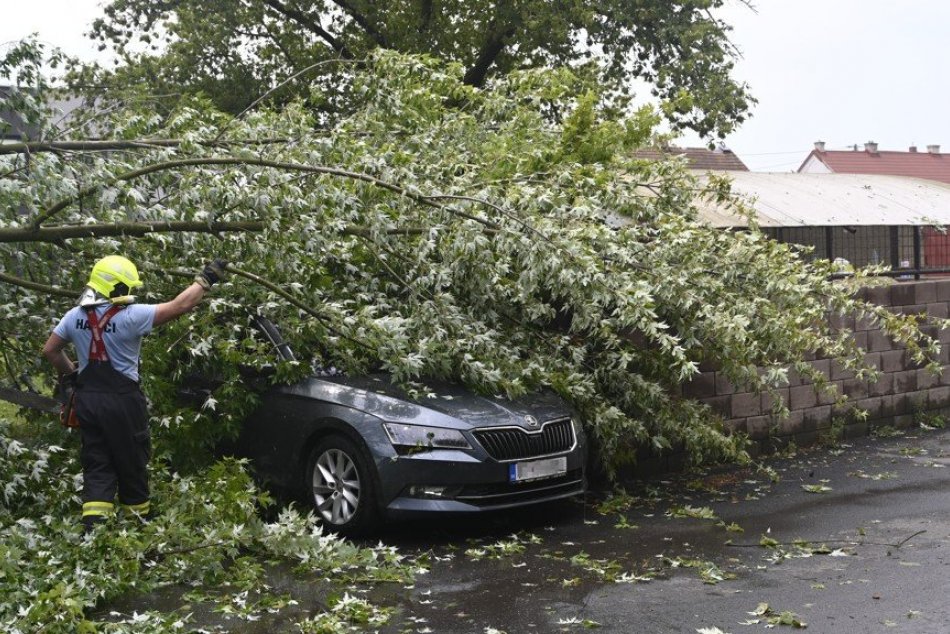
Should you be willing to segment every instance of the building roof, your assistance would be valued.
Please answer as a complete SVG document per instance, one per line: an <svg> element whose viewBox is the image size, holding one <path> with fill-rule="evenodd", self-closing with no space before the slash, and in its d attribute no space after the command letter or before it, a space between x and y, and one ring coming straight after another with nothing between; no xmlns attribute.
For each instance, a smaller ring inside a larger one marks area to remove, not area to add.
<svg viewBox="0 0 950 634"><path fill-rule="evenodd" d="M950 154L937 152L893 151L870 151L866 150L852 151L820 151L815 149L806 158L799 170L813 157L835 173L844 174L872 174L913 177L950 183Z"/></svg>
<svg viewBox="0 0 950 634"><path fill-rule="evenodd" d="M901 225L950 225L950 185L908 177L874 175L730 172L726 175L733 181L732 191L745 199L762 227ZM729 208L708 200L696 200L700 216L714 227L739 227L748 225L748 219Z"/></svg>
<svg viewBox="0 0 950 634"><path fill-rule="evenodd" d="M670 147L666 148L652 148L637 150L634 154L636 158L652 160L664 160L674 157L685 156L690 169L718 171L749 171L745 164L730 149L720 148L712 150L705 148L685 148Z"/></svg>

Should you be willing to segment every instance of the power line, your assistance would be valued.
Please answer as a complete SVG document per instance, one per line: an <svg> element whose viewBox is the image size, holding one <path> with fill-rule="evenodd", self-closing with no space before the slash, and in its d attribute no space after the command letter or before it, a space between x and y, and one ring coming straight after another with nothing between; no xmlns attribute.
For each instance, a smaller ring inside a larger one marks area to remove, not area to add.
<svg viewBox="0 0 950 634"><path fill-rule="evenodd" d="M785 166L796 166L800 164L800 161L796 160L794 161L789 161L781 163L762 166L758 166L754 169L759 170L763 170L782 167Z"/></svg>
<svg viewBox="0 0 950 634"><path fill-rule="evenodd" d="M802 154L803 150L793 150L795 151L774 152L752 153L742 153L741 156L760 156L777 155L798 154ZM804 150L805 154L806 153L811 151L810 150ZM738 152L735 153L738 154Z"/></svg>

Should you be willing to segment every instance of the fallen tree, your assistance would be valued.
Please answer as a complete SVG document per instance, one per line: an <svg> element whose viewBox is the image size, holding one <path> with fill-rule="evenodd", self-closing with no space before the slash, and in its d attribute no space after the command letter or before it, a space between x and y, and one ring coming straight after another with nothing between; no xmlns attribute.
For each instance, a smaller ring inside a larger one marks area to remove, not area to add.
<svg viewBox="0 0 950 634"><path fill-rule="evenodd" d="M656 115L647 109L625 115L603 105L595 82L563 70L514 72L489 91L466 86L460 67L382 52L367 61L351 79L358 108L327 133L302 106L229 117L196 98L166 117L135 106L99 114L97 129L110 150L65 137L58 146L21 145L15 153L0 154L0 341L3 382L19 389L50 375L38 354L50 328L72 303L96 258L118 251L140 264L147 282L143 302L170 298L201 262L218 255L232 261L235 273L201 309L146 339L141 373L151 402L157 454L153 462L159 515L147 528L125 522L117 544L101 533L88 549L68 519L78 476L73 451L60 452L58 431L42 416L28 448L0 423L0 470L7 482L0 513L4 570L0 622L15 632L56 620L50 632L87 628L87 609L122 592L180 580L218 584L250 565L244 553L308 554L314 567L359 566L393 554L361 552L319 535L311 521L292 514L267 525L255 513L258 496L238 464L208 462L207 448L234 431L256 399L239 368L270 362L271 352L248 326L248 311L272 316L304 362L279 364L273 380L286 382L311 371L309 360L358 372L380 367L421 395L429 377L460 381L477 390L514 395L547 386L574 402L609 471L645 448L683 447L695 462L744 458L744 438L727 433L709 409L680 396L680 386L710 359L735 383L764 391L783 385L791 368L822 383L805 359L819 351L864 377L871 374L848 331L831 328L826 311L863 315L903 342L920 363L933 363L939 350L912 315L895 315L854 298L852 290L867 279L831 282L831 263L807 260L796 248L773 242L755 229L733 233L708 227L692 207L698 196L730 197L724 182L700 186L681 163L637 160L632 150L655 142ZM223 382L201 408L183 408L175 398L177 388L192 375L214 375ZM142 564L141 550L159 539L169 548L160 559ZM176 628L168 615L151 615L156 631ZM264 583L254 565L239 590ZM553 107L565 115L560 124L543 115ZM22 405L49 403L19 396Z"/></svg>
<svg viewBox="0 0 950 634"><path fill-rule="evenodd" d="M103 125L110 137L134 141L114 152L45 152L4 156L0 253L4 276L0 333L20 344L5 360L10 377L36 368L38 343L69 302L47 300L34 284L80 289L91 263L102 254L121 251L153 272L145 301L168 297L179 282L159 272L220 255L271 282L271 288L234 281L205 309L146 346L144 367L159 419L168 422L168 438L185 450L231 430L254 398L239 384L238 364L259 362L258 348L225 317L247 307L272 313L299 350L311 351L319 362L358 371L379 366L422 392L427 376L461 381L478 390L515 395L544 386L555 389L578 406L611 468L643 446L683 446L696 461L741 458L742 439L724 433L708 410L677 395L702 360L715 360L733 381L763 391L782 384L789 366L807 374L806 356L820 349L863 375L870 373L846 332L833 330L821 319L827 310L867 314L909 345L922 362L932 359L938 346L917 330L914 316L894 316L851 297L851 285L831 282L828 263L806 261L794 248L768 240L757 231L725 232L703 225L692 206L697 196L726 196L718 181L703 191L681 164L632 159L634 148L653 143L657 118L648 108L621 119L602 107L595 83L563 70L515 73L489 92L464 85L458 67L382 52L351 78L362 106L327 135L304 108L250 112L239 118L226 117L197 99L165 119L136 109L116 111ZM231 377L215 397L220 411L182 416L171 403L174 383L195 370ZM553 103L568 116L558 125L541 112ZM274 287L297 299L295 306L274 295ZM175 139L160 145L133 142L147 138ZM34 288L10 283L13 278L28 280ZM286 143L238 142L280 138ZM284 379L307 370L287 368Z"/></svg>

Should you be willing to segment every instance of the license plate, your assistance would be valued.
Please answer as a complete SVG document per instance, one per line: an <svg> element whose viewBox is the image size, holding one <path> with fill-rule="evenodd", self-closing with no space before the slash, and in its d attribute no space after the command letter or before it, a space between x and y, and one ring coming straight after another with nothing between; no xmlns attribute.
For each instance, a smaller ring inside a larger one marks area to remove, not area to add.
<svg viewBox="0 0 950 634"><path fill-rule="evenodd" d="M567 458L564 456L554 458L530 461L524 461L513 463L509 465L509 482L518 482L556 477L565 474L567 470Z"/></svg>

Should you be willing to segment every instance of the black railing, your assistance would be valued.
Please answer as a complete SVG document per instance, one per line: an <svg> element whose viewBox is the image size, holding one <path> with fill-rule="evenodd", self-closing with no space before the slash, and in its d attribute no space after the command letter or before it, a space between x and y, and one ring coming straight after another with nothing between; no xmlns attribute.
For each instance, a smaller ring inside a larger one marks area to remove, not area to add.
<svg viewBox="0 0 950 634"><path fill-rule="evenodd" d="M827 259L832 261L840 259L842 268L846 269L848 264L859 267L875 264L888 265L891 270L881 274L899 279L919 279L924 275L945 275L950 273L950 234L946 227L930 226L891 225L887 226L768 227L762 230L766 235L781 242L813 247L810 257Z"/></svg>

